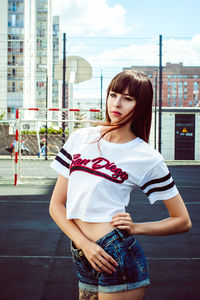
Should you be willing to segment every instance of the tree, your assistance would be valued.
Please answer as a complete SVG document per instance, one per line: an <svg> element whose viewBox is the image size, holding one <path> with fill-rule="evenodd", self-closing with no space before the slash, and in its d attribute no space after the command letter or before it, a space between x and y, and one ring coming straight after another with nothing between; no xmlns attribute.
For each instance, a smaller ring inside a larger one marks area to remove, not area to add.
<svg viewBox="0 0 200 300"><path fill-rule="evenodd" d="M3 120L5 115L5 112L0 112L0 120Z"/></svg>

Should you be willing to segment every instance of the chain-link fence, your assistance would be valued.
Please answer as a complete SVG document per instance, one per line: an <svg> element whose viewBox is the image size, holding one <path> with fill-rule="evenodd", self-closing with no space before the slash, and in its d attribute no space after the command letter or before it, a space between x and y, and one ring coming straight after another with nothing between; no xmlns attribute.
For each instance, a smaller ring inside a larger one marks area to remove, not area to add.
<svg viewBox="0 0 200 300"><path fill-rule="evenodd" d="M66 50L66 58L79 57L84 59L92 66L92 78L86 81L75 83L71 86L66 82L64 106L79 110L71 113L76 121L75 127L86 126L83 119L101 118L101 113L89 112L89 110L100 110L105 108L106 92L107 86L114 75L123 70L134 69L146 73L152 81L154 93L152 125L150 141L151 145L162 153L165 159L169 161L198 162L200 158L200 125L199 108L200 98L199 94L200 88L200 34L193 37L169 37L161 36L145 38L141 37L67 37ZM62 88L62 80L54 87L52 96L47 88L50 81L55 82L54 75L46 77L48 73L44 67L44 75L39 78L33 78L36 82L35 86L37 98L31 100L39 110L36 123L30 113L26 123L21 130L21 137L23 141L19 155L21 160L31 160L46 161L46 157L50 159L56 154L61 145L64 134L66 139L70 130L69 124L65 124L65 133L58 133L63 127L63 116L58 112L49 112L47 117L48 121L42 116L41 110L45 107L54 108L63 107ZM10 163L11 153L7 150L14 141L14 123L5 124L5 122L0 124L1 134L1 160L8 159L9 168L3 166L2 179L8 169L12 170L14 165ZM9 76L8 81L9 90L7 118L14 116L16 103L12 105L15 94L15 85L11 85L13 79ZM19 78L23 82L23 71L19 76L15 75L15 84ZM57 61L52 65L55 69ZM69 103L69 95L73 101ZM45 147L45 139L47 139L47 147ZM47 137L45 130L48 126ZM21 90L23 95L24 86ZM53 133L57 130L57 135Z"/></svg>

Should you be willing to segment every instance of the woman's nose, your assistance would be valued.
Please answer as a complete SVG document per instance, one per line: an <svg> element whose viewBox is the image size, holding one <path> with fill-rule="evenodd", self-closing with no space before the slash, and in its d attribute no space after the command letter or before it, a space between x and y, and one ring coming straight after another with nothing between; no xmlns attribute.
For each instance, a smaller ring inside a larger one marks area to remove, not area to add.
<svg viewBox="0 0 200 300"><path fill-rule="evenodd" d="M121 103L121 98L122 97L118 96L115 98L115 103L113 104L117 107L119 107Z"/></svg>

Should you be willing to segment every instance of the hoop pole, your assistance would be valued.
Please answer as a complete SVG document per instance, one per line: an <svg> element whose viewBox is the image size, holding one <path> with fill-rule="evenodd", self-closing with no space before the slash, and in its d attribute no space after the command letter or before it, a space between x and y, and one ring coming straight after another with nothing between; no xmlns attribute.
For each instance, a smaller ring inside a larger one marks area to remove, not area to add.
<svg viewBox="0 0 200 300"><path fill-rule="evenodd" d="M66 74L66 33L63 33L63 74L62 91L62 107L63 109L66 108L66 84L65 80ZM65 142L65 124L66 123L62 122L62 142L63 146ZM64 115L62 113L62 119L64 119ZM68 101L67 103L67 108L68 106Z"/></svg>

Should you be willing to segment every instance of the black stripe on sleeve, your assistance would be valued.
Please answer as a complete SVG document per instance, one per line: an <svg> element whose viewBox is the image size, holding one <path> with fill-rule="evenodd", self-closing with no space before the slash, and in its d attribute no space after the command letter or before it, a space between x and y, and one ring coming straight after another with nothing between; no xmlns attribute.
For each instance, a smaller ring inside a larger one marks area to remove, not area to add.
<svg viewBox="0 0 200 300"><path fill-rule="evenodd" d="M69 163L65 162L61 157L57 156L56 156L55 160L56 160L65 167L69 169Z"/></svg>
<svg viewBox="0 0 200 300"><path fill-rule="evenodd" d="M171 174L169 172L166 176L156 179L149 181L139 188L141 188L143 190L148 186L156 183L160 183L165 181L171 178Z"/></svg>
<svg viewBox="0 0 200 300"><path fill-rule="evenodd" d="M174 181L171 182L171 183L165 186L154 188L150 189L146 194L145 192L146 196L148 196L152 193L157 192L165 191L171 188L175 185Z"/></svg>
<svg viewBox="0 0 200 300"><path fill-rule="evenodd" d="M60 152L64 155L70 160L72 160L72 156L63 148L61 148Z"/></svg>

